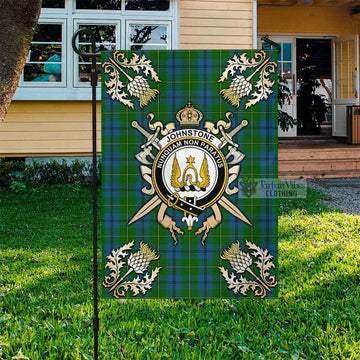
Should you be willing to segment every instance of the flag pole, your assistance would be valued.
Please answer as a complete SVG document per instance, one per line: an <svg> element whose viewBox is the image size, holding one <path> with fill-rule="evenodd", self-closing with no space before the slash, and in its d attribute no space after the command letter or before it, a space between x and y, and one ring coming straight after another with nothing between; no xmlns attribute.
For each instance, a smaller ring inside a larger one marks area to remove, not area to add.
<svg viewBox="0 0 360 360"><path fill-rule="evenodd" d="M72 46L75 53L84 57L91 58L91 76L92 98L92 178L92 189L93 211L93 325L94 347L94 360L98 360L98 342L99 322L98 299L98 258L97 249L98 237L97 220L98 216L97 214L98 210L97 197L97 132L96 109L96 96L97 80L96 57L101 55L100 53L96 53L96 41L94 33L90 30L83 27L75 32L72 38ZM76 43L76 38L82 35L88 35L91 43L91 53L81 52Z"/></svg>

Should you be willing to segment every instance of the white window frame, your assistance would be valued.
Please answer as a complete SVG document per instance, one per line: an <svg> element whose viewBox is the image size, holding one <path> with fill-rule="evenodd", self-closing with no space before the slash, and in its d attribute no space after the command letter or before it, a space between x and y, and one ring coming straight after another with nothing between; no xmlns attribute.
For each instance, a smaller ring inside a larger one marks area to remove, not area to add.
<svg viewBox="0 0 360 360"><path fill-rule="evenodd" d="M62 71L61 76L61 82L40 82L24 81L24 71L22 72L20 80L19 85L28 88L44 88L42 87L51 88L65 88L67 84L66 64L67 54L67 40L66 33L67 25L66 19L61 19L54 20L50 19L47 19L39 21L39 24L45 24L62 25L62 30L61 55L62 53L61 60ZM27 65L30 58L30 52L29 52L26 63Z"/></svg>
<svg viewBox="0 0 360 360"><path fill-rule="evenodd" d="M65 7L63 8L42 8L42 13L45 12L48 14L57 14L67 12L67 11L69 0L65 0Z"/></svg>
<svg viewBox="0 0 360 360"><path fill-rule="evenodd" d="M122 34L121 31L121 21L117 20L105 19L97 20L75 19L74 22L74 31L78 30L81 25L107 25L116 27L116 49L120 49L120 39ZM73 52L73 86L76 88L89 88L89 82L79 82L79 56ZM87 61L91 63L91 58ZM77 42L78 44L78 37Z"/></svg>
<svg viewBox="0 0 360 360"><path fill-rule="evenodd" d="M64 22L63 29L63 47L62 78L61 87L55 83L25 84L21 81L13 99L15 100L56 100L60 101L65 100L91 100L90 83L80 83L76 77L78 72L77 59L72 49L71 40L72 35L75 31L78 24L109 24L116 23L119 28L119 32L116 40L118 49L123 49L128 50L130 46L130 42L127 38L129 34L130 25L164 25L168 26L168 49L179 49L179 0L170 0L170 5L169 10L159 11L124 10L125 4L124 0L122 2L122 10L115 11L109 10L79 10L75 8L75 0L65 0L65 8L59 9L47 8L43 8L40 16L39 23L57 23ZM97 98L100 99L101 95L101 87L99 83L97 91Z"/></svg>
<svg viewBox="0 0 360 360"><path fill-rule="evenodd" d="M171 21L152 21L148 20L144 21L130 20L126 20L126 34L130 35L130 30L131 26L135 25L136 26L167 26L168 30L167 36L168 36L167 44L166 49L168 50L172 48L172 44L171 40L172 38L172 34ZM130 50L131 45L134 45L131 41L129 36L125 37L126 42L125 49ZM145 51L146 49L146 44L142 44L145 46Z"/></svg>

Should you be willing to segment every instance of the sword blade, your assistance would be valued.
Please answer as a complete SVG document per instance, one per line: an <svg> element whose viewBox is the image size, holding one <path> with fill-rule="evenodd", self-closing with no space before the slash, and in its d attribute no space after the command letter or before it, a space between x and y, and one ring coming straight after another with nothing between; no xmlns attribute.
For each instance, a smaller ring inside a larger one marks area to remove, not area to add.
<svg viewBox="0 0 360 360"><path fill-rule="evenodd" d="M128 223L128 225L129 225L135 222L146 215L150 212L157 206L161 203L161 199L157 196L159 195L155 195L155 196L142 206L139 210Z"/></svg>
<svg viewBox="0 0 360 360"><path fill-rule="evenodd" d="M252 226L252 224L241 211L240 209L224 196L222 196L218 202L219 206L220 205L226 210L234 216L251 226Z"/></svg>

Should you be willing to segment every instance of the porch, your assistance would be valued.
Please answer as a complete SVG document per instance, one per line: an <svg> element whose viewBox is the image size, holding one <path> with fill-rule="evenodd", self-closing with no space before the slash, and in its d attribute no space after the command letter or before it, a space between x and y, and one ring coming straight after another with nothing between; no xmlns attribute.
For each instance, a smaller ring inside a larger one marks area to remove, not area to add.
<svg viewBox="0 0 360 360"><path fill-rule="evenodd" d="M350 177L360 177L360 145L350 145L330 139L302 139L304 140L279 141L279 152L278 156L279 178L327 178Z"/></svg>
<svg viewBox="0 0 360 360"><path fill-rule="evenodd" d="M360 8L358 0L258 0L258 10L257 25L258 35L258 46L267 49L273 49L275 43L280 51L279 58L279 72L291 95L289 100L285 101L281 109L293 118L297 119L298 125L286 131L279 130L279 136L286 137L295 137L299 135L331 134L337 137L346 137L347 126L346 121L346 106L359 104L359 45L360 23Z"/></svg>

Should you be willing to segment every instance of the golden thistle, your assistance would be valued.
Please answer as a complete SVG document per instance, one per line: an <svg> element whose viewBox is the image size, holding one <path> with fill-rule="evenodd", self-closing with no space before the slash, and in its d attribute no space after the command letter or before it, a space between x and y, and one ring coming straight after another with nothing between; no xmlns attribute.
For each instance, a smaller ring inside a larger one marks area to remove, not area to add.
<svg viewBox="0 0 360 360"><path fill-rule="evenodd" d="M109 63L103 63L103 68L105 64L105 73L108 73L107 68L108 66L116 70L119 76L118 77L120 80L120 73L128 80L127 89L131 96L133 96L139 99L139 103L141 108L148 105L151 101L155 99L160 92L156 89L152 89L149 84L146 78L140 75L138 75L133 78L123 69L123 65L119 63L117 59L109 58ZM132 101L125 99L128 95L120 90L120 94L114 95L113 96L123 103L132 108L133 108ZM114 91L114 87L117 90L124 87L124 83L120 81L116 82L116 77L108 84L106 83L107 86L112 84L112 88L107 93L111 95ZM155 81L160 82L155 72L156 77Z"/></svg>
<svg viewBox="0 0 360 360"><path fill-rule="evenodd" d="M128 255L126 251L130 250L134 244L133 241L121 247L118 251L113 250L112 254L107 257L109 261L107 266L111 271L111 275L105 279L104 286L106 287L110 287L110 292L115 290L114 295L115 297L124 296L125 292L129 289L127 286L132 286L131 290L134 294L134 296L138 294L139 290L144 294L149 288L161 268L158 267L153 270L151 275L145 274L143 280L138 277L131 281L123 282L132 272L139 274L144 274L147 270L151 261L160 259L160 257L155 250L151 249L147 243L141 242L138 251L130 255L127 261L128 269L126 273L120 278L120 274L119 269L123 267L126 264L121 259ZM114 281L110 282L107 280L113 276ZM121 287L125 288L123 292L119 293ZM125 286L124 284L129 284Z"/></svg>
<svg viewBox="0 0 360 360"><path fill-rule="evenodd" d="M270 290L266 283L262 280L252 271L250 267L252 264L252 260L249 254L244 252L240 248L240 244L238 240L237 242L232 244L228 249L223 251L223 254L219 257L223 260L229 260L230 264L236 273L242 274L246 271L250 273L266 290L270 291Z"/></svg>
<svg viewBox="0 0 360 360"><path fill-rule="evenodd" d="M249 254L246 253L240 250L240 244L238 240L236 243L231 244L231 246L227 249L229 250L224 250L222 255L219 257L223 260L228 260L233 269L238 273L244 273L252 264L252 260Z"/></svg>
<svg viewBox="0 0 360 360"><path fill-rule="evenodd" d="M157 89L151 89L150 86L147 81L144 77L138 75L133 78L135 79L130 80L127 86L129 93L139 99L141 109L145 106L150 102L155 99L159 92Z"/></svg>
<svg viewBox="0 0 360 360"><path fill-rule="evenodd" d="M138 274L141 274L145 272L149 266L150 262L154 260L158 260L159 259L159 255L157 255L156 251L151 249L148 245L147 243L140 242L140 248L137 252L130 255L128 259L128 264L129 268L133 271Z"/></svg>
<svg viewBox="0 0 360 360"><path fill-rule="evenodd" d="M220 95L222 95L225 100L229 101L231 105L236 106L234 107L239 108L241 99L246 96L250 94L253 88L251 81L254 76L267 65L274 64L275 67L277 65L273 63L269 63L270 58L268 58L263 61L251 75L246 78L242 75L238 75L234 77L230 84L229 88L220 90ZM258 87L257 83L254 87ZM223 82L223 79L218 81Z"/></svg>
<svg viewBox="0 0 360 360"><path fill-rule="evenodd" d="M232 81L228 89L223 89L219 92L224 98L224 99L229 101L231 105L232 105L238 108L240 104L240 100L244 97L250 94L252 87L251 83L243 76L241 75L237 75Z"/></svg>

